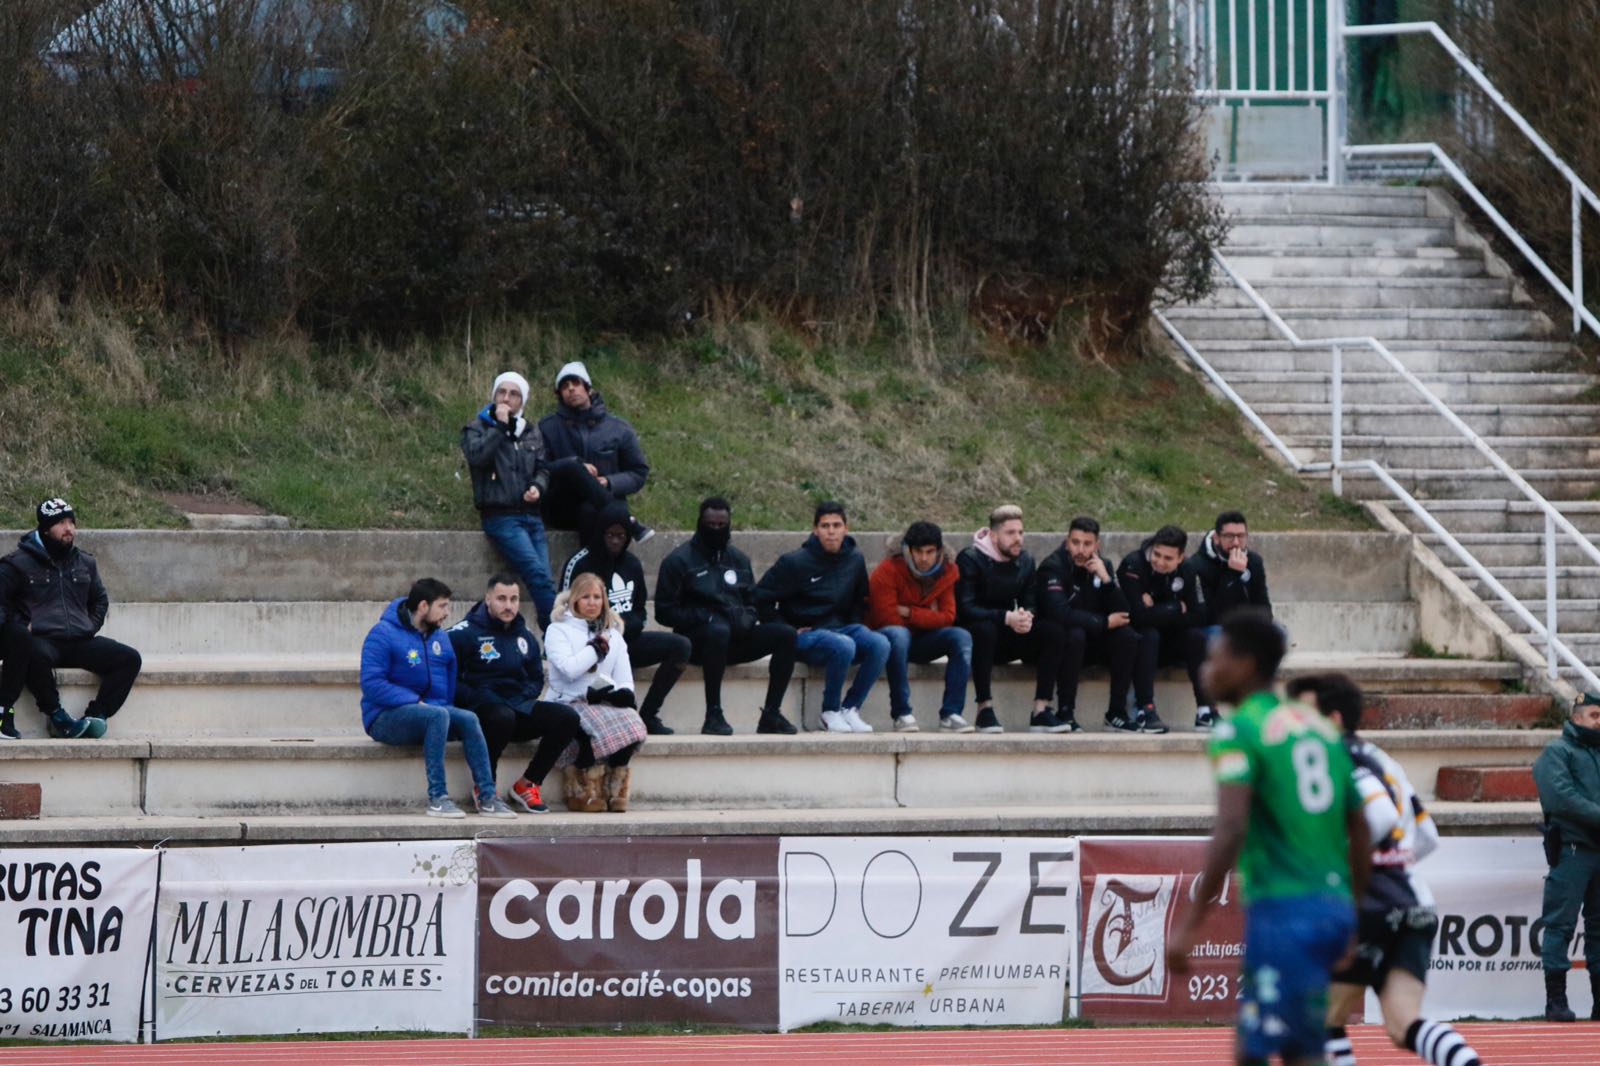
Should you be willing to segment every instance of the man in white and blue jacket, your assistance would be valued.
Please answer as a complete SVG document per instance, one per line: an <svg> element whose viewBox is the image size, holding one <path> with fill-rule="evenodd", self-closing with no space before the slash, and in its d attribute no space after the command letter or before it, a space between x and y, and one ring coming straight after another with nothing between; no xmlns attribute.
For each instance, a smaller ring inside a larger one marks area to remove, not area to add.
<svg viewBox="0 0 1600 1066"><path fill-rule="evenodd" d="M477 716L452 704L456 682L456 660L450 640L440 628L451 609L451 590L437 579L423 578L414 583L406 597L391 602L364 641L360 661L361 710L364 729L374 740L394 746L423 746L429 798L426 813L434 817L461 818L466 815L448 796L444 766L445 745L450 738L461 740L475 784L477 813L496 818L515 818L515 814L498 795L485 741Z"/></svg>

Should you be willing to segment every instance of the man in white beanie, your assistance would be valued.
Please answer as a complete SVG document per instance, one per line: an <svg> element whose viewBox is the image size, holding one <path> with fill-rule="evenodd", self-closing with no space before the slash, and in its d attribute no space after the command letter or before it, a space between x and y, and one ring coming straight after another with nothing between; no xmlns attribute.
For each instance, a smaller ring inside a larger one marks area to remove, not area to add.
<svg viewBox="0 0 1600 1066"><path fill-rule="evenodd" d="M634 428L624 419L610 415L599 392L595 391L584 363L569 362L557 372L555 390L558 408L538 423L551 476L541 514L552 529L581 530L592 515L613 500L622 500L644 487L650 469ZM640 544L654 533L635 516L631 518L631 534Z"/></svg>
<svg viewBox="0 0 1600 1066"><path fill-rule="evenodd" d="M461 447L470 469L474 500L484 532L525 583L542 628L547 626L556 595L540 506L551 480L542 435L523 415L529 388L523 375L509 371L496 377L489 402L462 430Z"/></svg>

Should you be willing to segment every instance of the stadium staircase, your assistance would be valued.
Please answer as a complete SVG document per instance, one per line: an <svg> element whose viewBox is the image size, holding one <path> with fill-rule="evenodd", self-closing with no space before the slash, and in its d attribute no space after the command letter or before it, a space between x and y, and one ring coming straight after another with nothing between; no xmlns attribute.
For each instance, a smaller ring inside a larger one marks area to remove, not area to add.
<svg viewBox="0 0 1600 1066"><path fill-rule="evenodd" d="M1008 732L1002 736L945 736L933 731L943 666L914 667L914 702L927 733L891 733L881 683L865 713L879 731L870 736L765 737L753 733L766 665L734 667L725 688L725 704L738 735L724 739L697 735L704 697L694 668L681 680L664 714L680 734L651 740L635 762L635 809L624 815L573 815L562 811L508 822L435 820L421 816L422 770L418 751L382 747L362 735L358 714L357 649L387 598L426 573L450 583L462 612L496 562L477 533L121 531L85 533L115 600L106 632L143 650L146 670L104 741L42 740L42 718L27 704L18 716L27 739L5 745L0 782L40 785L42 818L0 821L0 844L385 839L493 834L1196 832L1208 826L1212 797L1201 736L1188 728L1192 701L1180 671L1163 675L1157 697L1175 728L1167 737L1106 733L1099 721L1107 696L1103 674L1086 680L1078 709L1088 731L1072 736L1030 735L1031 670L1012 666L997 671L997 706ZM1261 533L1255 538L1269 565L1275 604L1293 639L1290 672L1345 668L1377 696L1374 723L1426 794L1442 766L1527 765L1548 738L1549 698L1522 692L1526 668L1493 654L1493 635L1443 597L1408 533L1376 531L1352 533ZM1449 832L1522 828L1533 816L1526 802L1441 803L1441 820ZM738 539L759 570L802 539L800 533L743 533ZM815 728L819 685L802 666L790 691L788 713ZM91 693L88 674L62 671L67 706L81 709ZM1417 641L1480 652L1479 658L1419 658L1408 654ZM648 574L683 535L664 532L640 550ZM517 775L528 749L514 744L501 764L502 787ZM453 795L468 795L462 758L454 750L449 759ZM1040 557L1060 543L1058 534L1032 536L1029 547ZM1136 545L1137 534L1107 535L1112 556ZM870 560L881 557L883 536L858 536ZM556 534L551 554L564 559L572 540Z"/></svg>

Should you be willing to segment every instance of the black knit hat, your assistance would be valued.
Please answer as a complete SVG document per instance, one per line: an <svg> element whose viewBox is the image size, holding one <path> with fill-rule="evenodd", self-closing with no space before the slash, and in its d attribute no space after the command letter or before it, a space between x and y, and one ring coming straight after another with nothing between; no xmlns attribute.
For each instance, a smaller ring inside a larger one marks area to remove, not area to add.
<svg viewBox="0 0 1600 1066"><path fill-rule="evenodd" d="M64 519L71 518L75 520L75 510L64 498L54 497L40 503L36 510L37 529L41 532L45 532Z"/></svg>

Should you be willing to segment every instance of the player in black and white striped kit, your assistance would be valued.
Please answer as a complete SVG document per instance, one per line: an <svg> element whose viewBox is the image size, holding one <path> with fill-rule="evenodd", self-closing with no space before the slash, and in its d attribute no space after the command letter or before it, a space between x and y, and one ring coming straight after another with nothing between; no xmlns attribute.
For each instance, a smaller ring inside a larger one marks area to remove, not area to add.
<svg viewBox="0 0 1600 1066"><path fill-rule="evenodd" d="M1414 871L1414 865L1438 847L1438 829L1398 763L1380 749L1357 735L1363 704L1362 691L1344 674L1295 678L1288 686L1289 696L1314 706L1341 726L1353 761L1374 846L1371 877L1358 909L1357 949L1352 960L1333 973L1329 993L1327 1055L1332 1066L1356 1066L1356 1058L1344 1023L1362 1004L1365 988L1372 987L1378 996L1386 1031L1392 1042L1436 1066L1482 1066L1478 1055L1452 1026L1421 1017L1425 983L1438 921L1431 892Z"/></svg>

